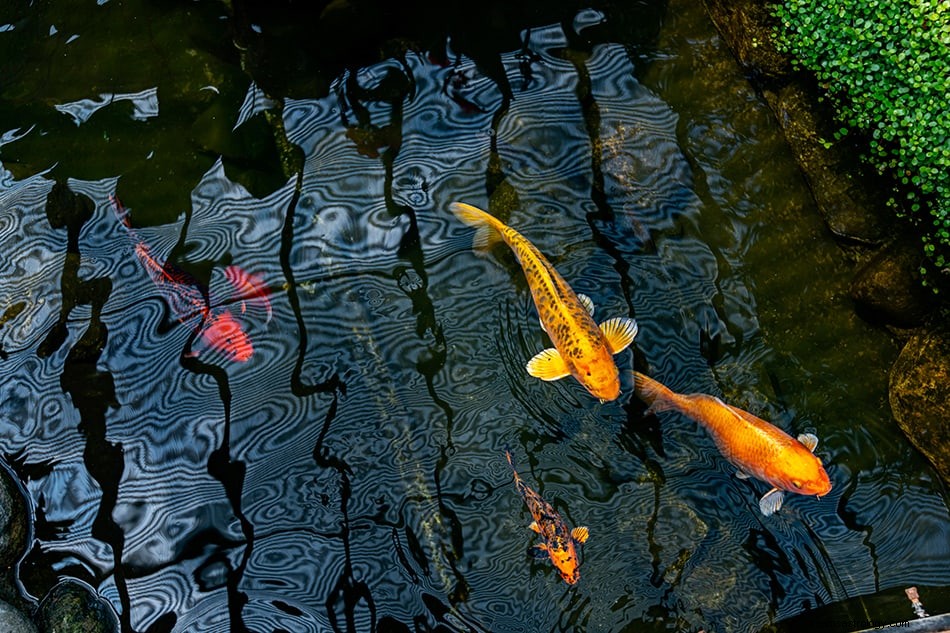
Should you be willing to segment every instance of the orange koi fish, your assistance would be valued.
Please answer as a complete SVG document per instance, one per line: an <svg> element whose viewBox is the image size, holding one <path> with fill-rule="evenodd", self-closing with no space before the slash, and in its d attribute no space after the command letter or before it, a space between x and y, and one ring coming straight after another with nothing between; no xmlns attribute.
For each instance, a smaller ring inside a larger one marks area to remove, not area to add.
<svg viewBox="0 0 950 633"><path fill-rule="evenodd" d="M585 543L590 535L587 527L579 527L569 530L566 523L552 506L545 501L521 479L514 468L511 454L506 450L506 456L513 473L516 486L533 518L529 528L540 535L545 541L534 546L537 551L548 556L565 582L572 585L579 580L579 561L576 546Z"/></svg>
<svg viewBox="0 0 950 633"><path fill-rule="evenodd" d="M110 196L115 214L126 230L134 246L134 252L148 274L167 302L172 312L180 323L184 324L197 316L201 317L197 330L202 340L212 349L222 350L230 360L244 362L253 355L253 346L242 326L234 317L230 310L224 307L211 308L207 289L191 275L167 262L162 262L153 256L147 244L139 238L130 221L128 212L114 196ZM248 293L250 299L259 299L263 301L270 318L270 304L265 295L266 291L259 276L246 273L236 266L230 266L225 271L225 277L238 291ZM199 352L193 351L189 356L198 356Z"/></svg>
<svg viewBox="0 0 950 633"><path fill-rule="evenodd" d="M249 302L256 302L263 306L267 314L266 324L272 320L272 307L267 296L268 292L261 275L250 273L235 265L229 265L224 270L224 275L238 294ZM242 299L241 308L242 314L247 310Z"/></svg>
<svg viewBox="0 0 950 633"><path fill-rule="evenodd" d="M679 395L654 379L633 371L634 385L637 396L649 405L647 413L675 410L697 421L708 430L720 451L727 460L738 468L737 476L743 478L754 477L773 486L758 502L762 514L768 516L781 509L785 491L821 497L831 491L832 485L820 459L813 454L819 439L811 434L802 434L795 439L775 426L743 410L726 404L716 397L704 394Z"/></svg>
<svg viewBox="0 0 950 633"><path fill-rule="evenodd" d="M473 244L476 251L485 252L502 239L512 250L522 267L538 313L542 328L552 340L554 347L546 349L534 356L526 365L529 374L546 381L557 380L572 375L594 396L604 402L616 399L620 394L619 370L612 356L626 349L636 337L638 327L634 319L626 317L611 318L598 326L592 317L594 307L592 301L584 295L577 295L537 248L519 233L487 213L471 205L455 202L448 207L463 223L477 228Z"/></svg>

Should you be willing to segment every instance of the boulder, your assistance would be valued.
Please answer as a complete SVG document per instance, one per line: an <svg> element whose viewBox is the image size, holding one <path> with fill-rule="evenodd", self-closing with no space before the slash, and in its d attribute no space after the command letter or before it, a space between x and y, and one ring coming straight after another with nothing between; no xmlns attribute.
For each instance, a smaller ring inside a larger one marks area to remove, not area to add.
<svg viewBox="0 0 950 633"><path fill-rule="evenodd" d="M901 241L893 241L880 251L857 271L851 285L850 294L860 314L869 322L905 328L919 327L936 306L936 296L922 285L920 269L925 262L923 251L914 243L909 244Z"/></svg>
<svg viewBox="0 0 950 633"><path fill-rule="evenodd" d="M36 633L37 629L29 619L17 609L3 601L0 601L0 630L4 633Z"/></svg>
<svg viewBox="0 0 950 633"><path fill-rule="evenodd" d="M18 480L6 464L0 461L0 599L16 603L21 602L16 581L16 567L25 550L31 529L26 499Z"/></svg>
<svg viewBox="0 0 950 633"><path fill-rule="evenodd" d="M908 340L891 369L889 395L892 412L900 427L917 449L927 457L945 482L950 483L950 425L946 424L950 416L950 326L942 324L933 327L920 329Z"/></svg>
<svg viewBox="0 0 950 633"><path fill-rule="evenodd" d="M89 584L73 579L65 579L52 588L42 600L36 616L37 625L42 633L118 633L120 626L117 614L110 602L101 596Z"/></svg>

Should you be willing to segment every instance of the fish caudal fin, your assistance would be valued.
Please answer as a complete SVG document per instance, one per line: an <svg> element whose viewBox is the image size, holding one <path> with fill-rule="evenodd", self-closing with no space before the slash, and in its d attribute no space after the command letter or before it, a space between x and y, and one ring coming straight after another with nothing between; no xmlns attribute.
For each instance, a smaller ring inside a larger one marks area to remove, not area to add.
<svg viewBox="0 0 950 633"><path fill-rule="evenodd" d="M467 225L477 229L473 241L473 249L479 253L486 253L503 238L494 224L494 217L479 208L465 203L454 202L449 205L449 210L461 221Z"/></svg>
<svg viewBox="0 0 950 633"><path fill-rule="evenodd" d="M576 542L580 544L584 544L588 540L589 536L589 529L583 526L579 526L574 528L571 532L571 536Z"/></svg>
<svg viewBox="0 0 950 633"><path fill-rule="evenodd" d="M617 317L608 320L601 324L600 328L604 335L609 349L612 354L616 354L627 348L634 340L638 332L638 325L634 319L626 317Z"/></svg>
<svg viewBox="0 0 950 633"><path fill-rule="evenodd" d="M539 353L529 360L526 366L527 373L532 376L545 381L554 381L570 375L570 371L565 363L563 358L555 348L548 348Z"/></svg>
<svg viewBox="0 0 950 633"><path fill-rule="evenodd" d="M776 488L774 488L769 491L760 499L759 504L760 510L764 516L770 516L779 510L782 506L784 499L784 492Z"/></svg>
<svg viewBox="0 0 950 633"><path fill-rule="evenodd" d="M646 412L648 414L652 414L676 408L673 402L674 392L661 383L639 372L632 371L634 382L634 389L637 397L649 406Z"/></svg>

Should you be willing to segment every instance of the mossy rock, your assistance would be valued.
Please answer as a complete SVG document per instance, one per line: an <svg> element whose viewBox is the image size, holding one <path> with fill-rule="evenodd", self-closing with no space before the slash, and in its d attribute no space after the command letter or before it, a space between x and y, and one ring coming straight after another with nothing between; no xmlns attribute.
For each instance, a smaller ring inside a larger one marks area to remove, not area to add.
<svg viewBox="0 0 950 633"><path fill-rule="evenodd" d="M14 474L4 463L0 462L0 599L19 603L20 599L15 582L16 565L24 553L30 533L30 524L27 503L20 485Z"/></svg>
<svg viewBox="0 0 950 633"><path fill-rule="evenodd" d="M917 246L896 240L880 251L856 273L851 285L850 294L860 314L871 322L905 328L921 326L936 306L935 295L923 286L919 271L925 260L923 253Z"/></svg>
<svg viewBox="0 0 950 633"><path fill-rule="evenodd" d="M0 630L4 633L36 633L37 629L29 619L22 613L14 607L6 602L0 601Z"/></svg>
<svg viewBox="0 0 950 633"><path fill-rule="evenodd" d="M55 585L42 600L36 616L36 620L41 633L118 633L120 626L117 614L111 604L86 583L72 579L66 579Z"/></svg>
<svg viewBox="0 0 950 633"><path fill-rule="evenodd" d="M950 425L946 424L950 416L950 327L941 325L936 327L922 330L913 336L904 346L890 373L890 405L897 423L913 444L928 458L945 482L950 483Z"/></svg>

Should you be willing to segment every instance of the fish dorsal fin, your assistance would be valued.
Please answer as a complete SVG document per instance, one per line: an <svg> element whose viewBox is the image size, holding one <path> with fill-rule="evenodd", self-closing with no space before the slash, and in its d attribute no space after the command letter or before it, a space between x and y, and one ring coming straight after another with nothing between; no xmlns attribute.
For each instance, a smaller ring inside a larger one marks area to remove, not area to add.
<svg viewBox="0 0 950 633"><path fill-rule="evenodd" d="M593 316L595 309L593 301L586 295L579 293L576 295L582 305L589 315ZM544 322L539 319L540 324L543 331L547 334L547 329L545 326Z"/></svg>
<svg viewBox="0 0 950 633"><path fill-rule="evenodd" d="M571 374L561 355L555 348L548 348L537 354L527 363L526 368L529 375L547 381L552 381L560 379Z"/></svg>
<svg viewBox="0 0 950 633"><path fill-rule="evenodd" d="M579 526L574 528L571 532L571 536L577 543L584 544L588 540L589 536L589 529L583 526Z"/></svg>
<svg viewBox="0 0 950 633"><path fill-rule="evenodd" d="M617 354L625 349L632 343L638 332L638 325L634 319L627 317L617 317L608 320L601 324L600 328L605 337L609 351L613 354Z"/></svg>
<svg viewBox="0 0 950 633"><path fill-rule="evenodd" d="M539 534L541 533L541 529L537 521L532 521L530 525L529 523L528 529L529 529Z"/></svg>
<svg viewBox="0 0 950 633"><path fill-rule="evenodd" d="M784 493L777 488L773 488L760 499L759 504L760 510L764 516L770 516L779 510L782 506L784 498Z"/></svg>
<svg viewBox="0 0 950 633"><path fill-rule="evenodd" d="M818 439L816 435L809 433L801 434L797 436L798 441L802 443L809 451L813 453L818 444Z"/></svg>
<svg viewBox="0 0 950 633"><path fill-rule="evenodd" d="M581 303L587 311L589 315L593 316L595 309L593 301L586 295L578 293L577 296Z"/></svg>

